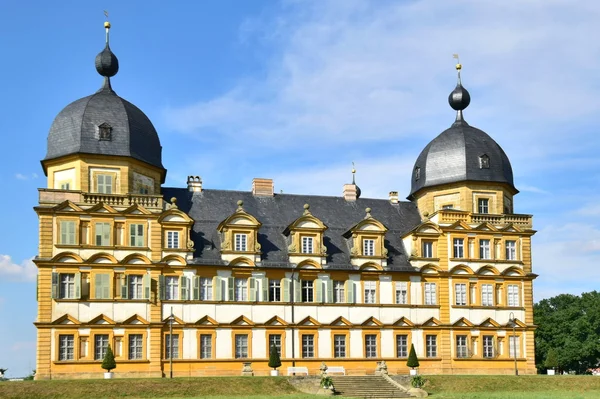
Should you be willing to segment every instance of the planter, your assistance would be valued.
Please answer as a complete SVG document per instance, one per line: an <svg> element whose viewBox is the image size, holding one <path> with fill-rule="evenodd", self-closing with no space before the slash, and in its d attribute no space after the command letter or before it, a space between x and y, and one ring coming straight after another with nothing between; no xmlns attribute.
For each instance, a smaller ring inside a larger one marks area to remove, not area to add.
<svg viewBox="0 0 600 399"><path fill-rule="evenodd" d="M112 379L114 375L114 373L112 372L105 372L104 374L104 378L107 379Z"/></svg>
<svg viewBox="0 0 600 399"><path fill-rule="evenodd" d="M410 374L408 375L412 376L416 376L418 372L416 369L410 369Z"/></svg>
<svg viewBox="0 0 600 399"><path fill-rule="evenodd" d="M555 370L553 369L547 369L547 375L555 375Z"/></svg>
<svg viewBox="0 0 600 399"><path fill-rule="evenodd" d="M274 377L279 376L279 371L277 370L270 370L270 375Z"/></svg>

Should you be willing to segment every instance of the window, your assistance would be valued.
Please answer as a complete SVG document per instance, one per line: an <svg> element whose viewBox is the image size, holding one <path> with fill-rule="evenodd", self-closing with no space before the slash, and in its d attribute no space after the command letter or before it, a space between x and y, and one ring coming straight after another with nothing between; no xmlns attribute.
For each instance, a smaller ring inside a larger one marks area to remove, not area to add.
<svg viewBox="0 0 600 399"><path fill-rule="evenodd" d="M76 245L75 236L75 221L60 221L60 244L65 245Z"/></svg>
<svg viewBox="0 0 600 399"><path fill-rule="evenodd" d="M431 241L423 241L422 244L422 257L427 258L432 258L433 256L433 242Z"/></svg>
<svg viewBox="0 0 600 399"><path fill-rule="evenodd" d="M143 299L143 275L128 275L128 291L129 299Z"/></svg>
<svg viewBox="0 0 600 399"><path fill-rule="evenodd" d="M490 167L490 159L488 155L484 154L479 157L480 163L480 169L489 169Z"/></svg>
<svg viewBox="0 0 600 399"><path fill-rule="evenodd" d="M408 283L406 282L396 282L395 287L396 285L395 294L396 300L396 304L408 304Z"/></svg>
<svg viewBox="0 0 600 399"><path fill-rule="evenodd" d="M165 334L165 359L179 359L179 334Z"/></svg>
<svg viewBox="0 0 600 399"><path fill-rule="evenodd" d="M443 205L442 208L444 210L449 210L454 209L454 208L453 204L445 204L447 205Z"/></svg>
<svg viewBox="0 0 600 399"><path fill-rule="evenodd" d="M111 175L97 174L96 176L97 188L97 192L103 194L112 194L113 192L113 176Z"/></svg>
<svg viewBox="0 0 600 399"><path fill-rule="evenodd" d="M248 335L246 334L236 334L235 337L235 358L237 359L241 359L248 358Z"/></svg>
<svg viewBox="0 0 600 399"><path fill-rule="evenodd" d="M516 241L506 241L505 246L506 244L506 260L515 260L517 259L516 254Z"/></svg>
<svg viewBox="0 0 600 399"><path fill-rule="evenodd" d="M436 284L434 283L425 283L425 305L437 305Z"/></svg>
<svg viewBox="0 0 600 399"><path fill-rule="evenodd" d="M302 302L313 302L313 281L311 280L301 280L301 286L302 290L301 294L302 298Z"/></svg>
<svg viewBox="0 0 600 399"><path fill-rule="evenodd" d="M494 338L495 337L491 336L484 335L483 338L483 357L486 358L491 358L495 357Z"/></svg>
<svg viewBox="0 0 600 399"><path fill-rule="evenodd" d="M212 336L209 334L201 334L200 337L200 358L203 359L210 359L212 356Z"/></svg>
<svg viewBox="0 0 600 399"><path fill-rule="evenodd" d="M167 231L167 248L172 249L180 248L179 247L179 232L177 231Z"/></svg>
<svg viewBox="0 0 600 399"><path fill-rule="evenodd" d="M281 301L281 280L277 279L269 279L269 301L273 302L277 302Z"/></svg>
<svg viewBox="0 0 600 399"><path fill-rule="evenodd" d="M376 281L364 281L364 303L367 304L375 304L376 302Z"/></svg>
<svg viewBox="0 0 600 399"><path fill-rule="evenodd" d="M70 190L70 183L68 182L64 183L60 183L60 189L63 190Z"/></svg>
<svg viewBox="0 0 600 399"><path fill-rule="evenodd" d="M143 354L142 350L143 346L143 334L130 334L129 337L129 360L140 360L143 358Z"/></svg>
<svg viewBox="0 0 600 399"><path fill-rule="evenodd" d="M60 273L60 293L59 297L62 299L75 299L75 274L66 274Z"/></svg>
<svg viewBox="0 0 600 399"><path fill-rule="evenodd" d="M458 283L460 284L455 284L455 304L458 306L466 306L467 304L467 291L466 284L462 283Z"/></svg>
<svg viewBox="0 0 600 399"><path fill-rule="evenodd" d="M166 299L169 300L178 300L179 298L179 277L177 276L166 276L165 278L166 292Z"/></svg>
<svg viewBox="0 0 600 399"><path fill-rule="evenodd" d="M493 285L491 284L482 284L481 292L482 300L482 306L494 306L493 299Z"/></svg>
<svg viewBox="0 0 600 399"><path fill-rule="evenodd" d="M489 212L489 199L485 198L479 198L478 201L478 213L483 214L488 214Z"/></svg>
<svg viewBox="0 0 600 399"><path fill-rule="evenodd" d="M336 303L342 303L346 302L345 297L345 287L344 289L345 282L343 281L333 281L333 302Z"/></svg>
<svg viewBox="0 0 600 399"><path fill-rule="evenodd" d="M110 284L111 280L111 275L107 273L95 273L94 276L94 295L95 299L111 299L111 288Z"/></svg>
<svg viewBox="0 0 600 399"><path fill-rule="evenodd" d="M112 138L112 127L107 123L102 123L102 124L98 126L98 139L101 141L110 141Z"/></svg>
<svg viewBox="0 0 600 399"><path fill-rule="evenodd" d="M59 360L61 361L74 360L74 335L59 335Z"/></svg>
<svg viewBox="0 0 600 399"><path fill-rule="evenodd" d="M235 278L234 283L235 281L235 301L247 301L248 299L248 280L245 278Z"/></svg>
<svg viewBox="0 0 600 399"><path fill-rule="evenodd" d="M202 300L209 301L213 299L213 280L212 278L204 277L200 277L200 300Z"/></svg>
<svg viewBox="0 0 600 399"><path fill-rule="evenodd" d="M94 336L94 360L103 360L105 356L109 343L109 336L106 334L98 334Z"/></svg>
<svg viewBox="0 0 600 399"><path fill-rule="evenodd" d="M459 358L466 358L468 357L467 336L465 335L457 335L456 338L456 357Z"/></svg>
<svg viewBox="0 0 600 399"><path fill-rule="evenodd" d="M375 240L373 239L364 239L363 242L363 255L366 256L375 256L374 245L375 247Z"/></svg>
<svg viewBox="0 0 600 399"><path fill-rule="evenodd" d="M454 239L453 240L453 257L456 258L464 258L464 239L460 238L456 238Z"/></svg>
<svg viewBox="0 0 600 399"><path fill-rule="evenodd" d="M302 237L302 253L311 254L313 253L313 237Z"/></svg>
<svg viewBox="0 0 600 399"><path fill-rule="evenodd" d="M302 358L313 358L314 356L314 335L311 335L305 334L303 335L302 336Z"/></svg>
<svg viewBox="0 0 600 399"><path fill-rule="evenodd" d="M481 239L479 243L480 243L480 259L491 259L490 252L490 240L486 239Z"/></svg>
<svg viewBox="0 0 600 399"><path fill-rule="evenodd" d="M95 223L95 245L100 246L110 246L110 230L111 228L110 223L103 222L101 223Z"/></svg>
<svg viewBox="0 0 600 399"><path fill-rule="evenodd" d="M270 334L269 337L269 352L270 354L270 349L274 346L276 347L279 354L281 357L282 352L281 351L282 347L281 346L281 335L279 334Z"/></svg>
<svg viewBox="0 0 600 399"><path fill-rule="evenodd" d="M513 358L521 356L520 355L520 344L519 337L515 336L510 336L509 339L509 356Z"/></svg>
<svg viewBox="0 0 600 399"><path fill-rule="evenodd" d="M426 357L430 358L434 358L437 357L437 336L435 335L426 335Z"/></svg>
<svg viewBox="0 0 600 399"><path fill-rule="evenodd" d="M131 224L130 227L130 246L135 247L143 247L144 245L144 225L142 224Z"/></svg>
<svg viewBox="0 0 600 399"><path fill-rule="evenodd" d="M408 344L407 335L397 335L396 338L396 347L397 357L402 358L407 358L408 356Z"/></svg>
<svg viewBox="0 0 600 399"><path fill-rule="evenodd" d="M507 289L508 297L508 306L511 307L516 307L520 306L519 293L519 286L517 285L508 285Z"/></svg>
<svg viewBox="0 0 600 399"><path fill-rule="evenodd" d="M235 251L247 251L247 234L235 234Z"/></svg>
<svg viewBox="0 0 600 399"><path fill-rule="evenodd" d="M420 178L420 167L415 167L414 173L415 179L415 180L419 180Z"/></svg>
<svg viewBox="0 0 600 399"><path fill-rule="evenodd" d="M369 335L365 335L365 357L368 358L376 358L377 356L377 336L373 334L367 334Z"/></svg>
<svg viewBox="0 0 600 399"><path fill-rule="evenodd" d="M346 336L344 335L340 335L336 334L335 336L334 334L334 358L345 358L346 356Z"/></svg>

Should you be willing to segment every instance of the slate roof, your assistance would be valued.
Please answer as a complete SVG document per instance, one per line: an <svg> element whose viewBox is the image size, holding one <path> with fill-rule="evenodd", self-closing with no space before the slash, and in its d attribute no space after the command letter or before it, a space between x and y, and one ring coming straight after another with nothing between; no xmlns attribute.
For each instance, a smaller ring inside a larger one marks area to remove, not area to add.
<svg viewBox="0 0 600 399"><path fill-rule="evenodd" d="M181 188L163 188L164 199L168 201L173 197L177 197L177 207L195 220L192 236L196 250L193 263L200 264L222 264L220 252L220 235L217 230L218 224L236 211L238 200L242 200L244 210L258 219L263 224L258 232L258 240L261 245L263 267L289 267L287 249L289 244L283 234L284 229L303 214L303 204L309 204L311 213L328 226L324 236L324 243L327 248L327 268L351 269L349 241L342 236L347 230L365 217L365 208L369 207L373 217L381 222L389 229L385 237L385 244L388 251L388 270L414 271L408 260L400 237L421 223L416 204L408 202L401 202L395 206L387 200L359 198L356 202L345 201L342 197L278 194L271 197L254 196L251 192L218 190L205 190L193 193Z"/></svg>
<svg viewBox="0 0 600 399"><path fill-rule="evenodd" d="M424 149L416 160L411 179L411 192L409 198L416 192L422 188L442 184L466 181L477 181L501 183L506 183L517 191L514 186L512 169L509 159L501 147L486 133L467 124L464 120L460 119L430 142ZM480 156L486 154L489 158L489 169L480 168ZM420 167L420 174L419 179L416 178L415 169Z"/></svg>
<svg viewBox="0 0 600 399"><path fill-rule="evenodd" d="M158 135L153 125L147 116L137 107L119 96L111 89L109 85L105 85L95 94L82 98L70 104L59 113L52 124L48 137L46 160L52 159L76 153L128 156L163 169L161 157L162 149ZM112 140L98 140L98 126L107 122L112 128Z"/></svg>

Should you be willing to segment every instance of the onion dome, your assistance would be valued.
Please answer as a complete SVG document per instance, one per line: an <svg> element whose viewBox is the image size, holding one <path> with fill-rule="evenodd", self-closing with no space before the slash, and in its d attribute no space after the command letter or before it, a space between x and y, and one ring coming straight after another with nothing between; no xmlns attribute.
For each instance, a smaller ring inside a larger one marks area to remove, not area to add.
<svg viewBox="0 0 600 399"><path fill-rule="evenodd" d="M109 44L109 35L110 23L106 22L106 44L104 49L96 56L95 65L97 72L104 77L104 82L100 90L93 94L75 101L64 108L56 117L50 129L48 136L47 153L44 161L79 153L131 157L164 170L162 163L162 149L158 135L151 121L141 110L131 103L117 95L111 86L110 78L116 75L119 68L118 59L111 50Z"/></svg>
<svg viewBox="0 0 600 399"><path fill-rule="evenodd" d="M424 188L445 184L469 181L476 181L507 184L516 194L518 190L514 187L512 167L507 156L501 147L485 132L469 125L463 118L463 112L470 103L470 94L462 85L460 74L461 65L457 63L458 81L456 88L449 94L448 101L451 107L457 111L456 121L450 127L435 138L426 146L418 157L412 172L411 183L411 192L408 198L413 199L415 193Z"/></svg>

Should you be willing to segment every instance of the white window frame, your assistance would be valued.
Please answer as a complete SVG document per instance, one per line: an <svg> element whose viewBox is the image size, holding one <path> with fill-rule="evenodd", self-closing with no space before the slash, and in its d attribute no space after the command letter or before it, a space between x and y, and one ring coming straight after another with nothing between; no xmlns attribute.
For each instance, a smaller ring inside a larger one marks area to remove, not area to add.
<svg viewBox="0 0 600 399"><path fill-rule="evenodd" d="M279 279L269 279L268 282L269 286L268 301L271 302L279 302L282 300L281 293L281 280Z"/></svg>
<svg viewBox="0 0 600 399"><path fill-rule="evenodd" d="M140 299L144 299L143 288L143 283L144 275L128 275L128 295L129 299L139 300Z"/></svg>
<svg viewBox="0 0 600 399"><path fill-rule="evenodd" d="M302 334L301 338L302 346L302 358L314 358L314 348L315 336L312 334Z"/></svg>
<svg viewBox="0 0 600 399"><path fill-rule="evenodd" d="M490 335L484 335L482 339L483 351L482 356L487 359L495 357L495 353L494 336Z"/></svg>
<svg viewBox="0 0 600 399"><path fill-rule="evenodd" d="M437 356L437 335L426 335L426 357L429 358L436 358Z"/></svg>
<svg viewBox="0 0 600 399"><path fill-rule="evenodd" d="M206 301L210 301L213 300L213 279L209 277L200 277L200 300Z"/></svg>
<svg viewBox="0 0 600 399"><path fill-rule="evenodd" d="M375 304L377 299L377 286L376 281L364 281L364 303L367 304Z"/></svg>
<svg viewBox="0 0 600 399"><path fill-rule="evenodd" d="M143 359L143 334L130 334L128 338L128 343L129 351L128 356L129 360L139 360Z"/></svg>
<svg viewBox="0 0 600 399"><path fill-rule="evenodd" d="M175 230L171 230L166 232L167 236L167 243L166 248L169 249L178 249L179 247L179 234L180 232Z"/></svg>
<svg viewBox="0 0 600 399"><path fill-rule="evenodd" d="M64 334L66 335L61 334L59 337L59 361L67 361L74 360L74 334Z"/></svg>
<svg viewBox="0 0 600 399"><path fill-rule="evenodd" d="M334 358L346 358L346 335L344 334L335 334L334 337Z"/></svg>
<svg viewBox="0 0 600 399"><path fill-rule="evenodd" d="M433 258L433 241L425 240L423 241L422 242L422 257L425 258Z"/></svg>
<svg viewBox="0 0 600 399"><path fill-rule="evenodd" d="M494 306L494 288L493 284L482 284L481 287L481 302L482 306Z"/></svg>
<svg viewBox="0 0 600 399"><path fill-rule="evenodd" d="M477 204L478 208L477 209L479 214L488 214L489 212L489 199L487 198L478 198L478 200Z"/></svg>
<svg viewBox="0 0 600 399"><path fill-rule="evenodd" d="M365 357L368 358L376 358L378 357L377 352L377 335L375 334L366 334L365 337Z"/></svg>
<svg viewBox="0 0 600 399"><path fill-rule="evenodd" d="M435 283L424 283L425 289L425 305L437 305L437 284Z"/></svg>
<svg viewBox="0 0 600 399"><path fill-rule="evenodd" d="M75 273L60 273L59 281L60 285L59 291L59 298L64 299L75 299Z"/></svg>
<svg viewBox="0 0 600 399"><path fill-rule="evenodd" d="M312 280L301 280L301 302L314 302L315 297L314 292L314 281Z"/></svg>
<svg viewBox="0 0 600 399"><path fill-rule="evenodd" d="M165 288L165 300L179 300L179 290L180 292L179 286L180 276L164 276Z"/></svg>
<svg viewBox="0 0 600 399"><path fill-rule="evenodd" d="M373 239L363 239L363 256L375 256L375 240Z"/></svg>
<svg viewBox="0 0 600 399"><path fill-rule="evenodd" d="M468 301L467 294L467 284L465 283L455 283L455 305L458 306L466 306Z"/></svg>
<svg viewBox="0 0 600 399"><path fill-rule="evenodd" d="M248 247L248 234L244 233L235 233L234 235L234 239L235 245L234 250L240 252L246 252Z"/></svg>
<svg viewBox="0 0 600 399"><path fill-rule="evenodd" d="M270 349L274 344L277 349L278 353L281 357L282 353L282 350L281 352L282 346L282 335L280 334L269 334L268 338L269 340L269 344L268 349L270 355Z"/></svg>
<svg viewBox="0 0 600 399"><path fill-rule="evenodd" d="M515 358L515 350L516 352L516 357L519 358L520 356L520 340L519 336L514 336L510 335L509 338L509 357L511 358Z"/></svg>
<svg viewBox="0 0 600 399"><path fill-rule="evenodd" d="M210 334L201 334L200 337L200 359L211 359L212 357L212 335Z"/></svg>
<svg viewBox="0 0 600 399"><path fill-rule="evenodd" d="M234 281L234 285L235 289L234 294L235 301L248 301L248 279L246 278L235 278Z"/></svg>
<svg viewBox="0 0 600 399"><path fill-rule="evenodd" d="M480 239L479 242L479 251L480 259L491 259L491 253L490 240L488 239Z"/></svg>
<svg viewBox="0 0 600 399"><path fill-rule="evenodd" d="M408 356L408 335L404 334L400 334L396 336L396 357L401 358L407 358Z"/></svg>
<svg viewBox="0 0 600 399"><path fill-rule="evenodd" d="M519 307L520 305L520 286L516 284L509 284L507 287L508 303L506 304L510 307Z"/></svg>
<svg viewBox="0 0 600 399"><path fill-rule="evenodd" d="M165 358L168 359L178 359L179 357L179 334L166 334L165 337ZM171 339L173 340L173 344L172 353L171 351Z"/></svg>
<svg viewBox="0 0 600 399"><path fill-rule="evenodd" d="M505 259L508 260L517 260L517 254L516 247L517 249L516 241L514 240L507 240L505 243Z"/></svg>
<svg viewBox="0 0 600 399"><path fill-rule="evenodd" d="M408 282L401 281L397 281L395 284L395 294L396 304L408 304Z"/></svg>
<svg viewBox="0 0 600 399"><path fill-rule="evenodd" d="M457 259L465 258L464 257L464 239L462 238L454 238L453 241L453 257Z"/></svg>
<svg viewBox="0 0 600 399"><path fill-rule="evenodd" d="M468 336L466 335L457 335L456 338L456 357L459 358L465 358L469 357L468 354L469 353L468 346Z"/></svg>
<svg viewBox="0 0 600 399"><path fill-rule="evenodd" d="M235 334L235 358L238 359L246 359L249 357L248 346L248 334Z"/></svg>
<svg viewBox="0 0 600 399"><path fill-rule="evenodd" d="M95 334L94 337L94 360L103 360L105 356L109 343L109 334Z"/></svg>
<svg viewBox="0 0 600 399"><path fill-rule="evenodd" d="M302 242L301 253L306 254L310 254L314 253L314 238L312 237L306 236L302 236Z"/></svg>

